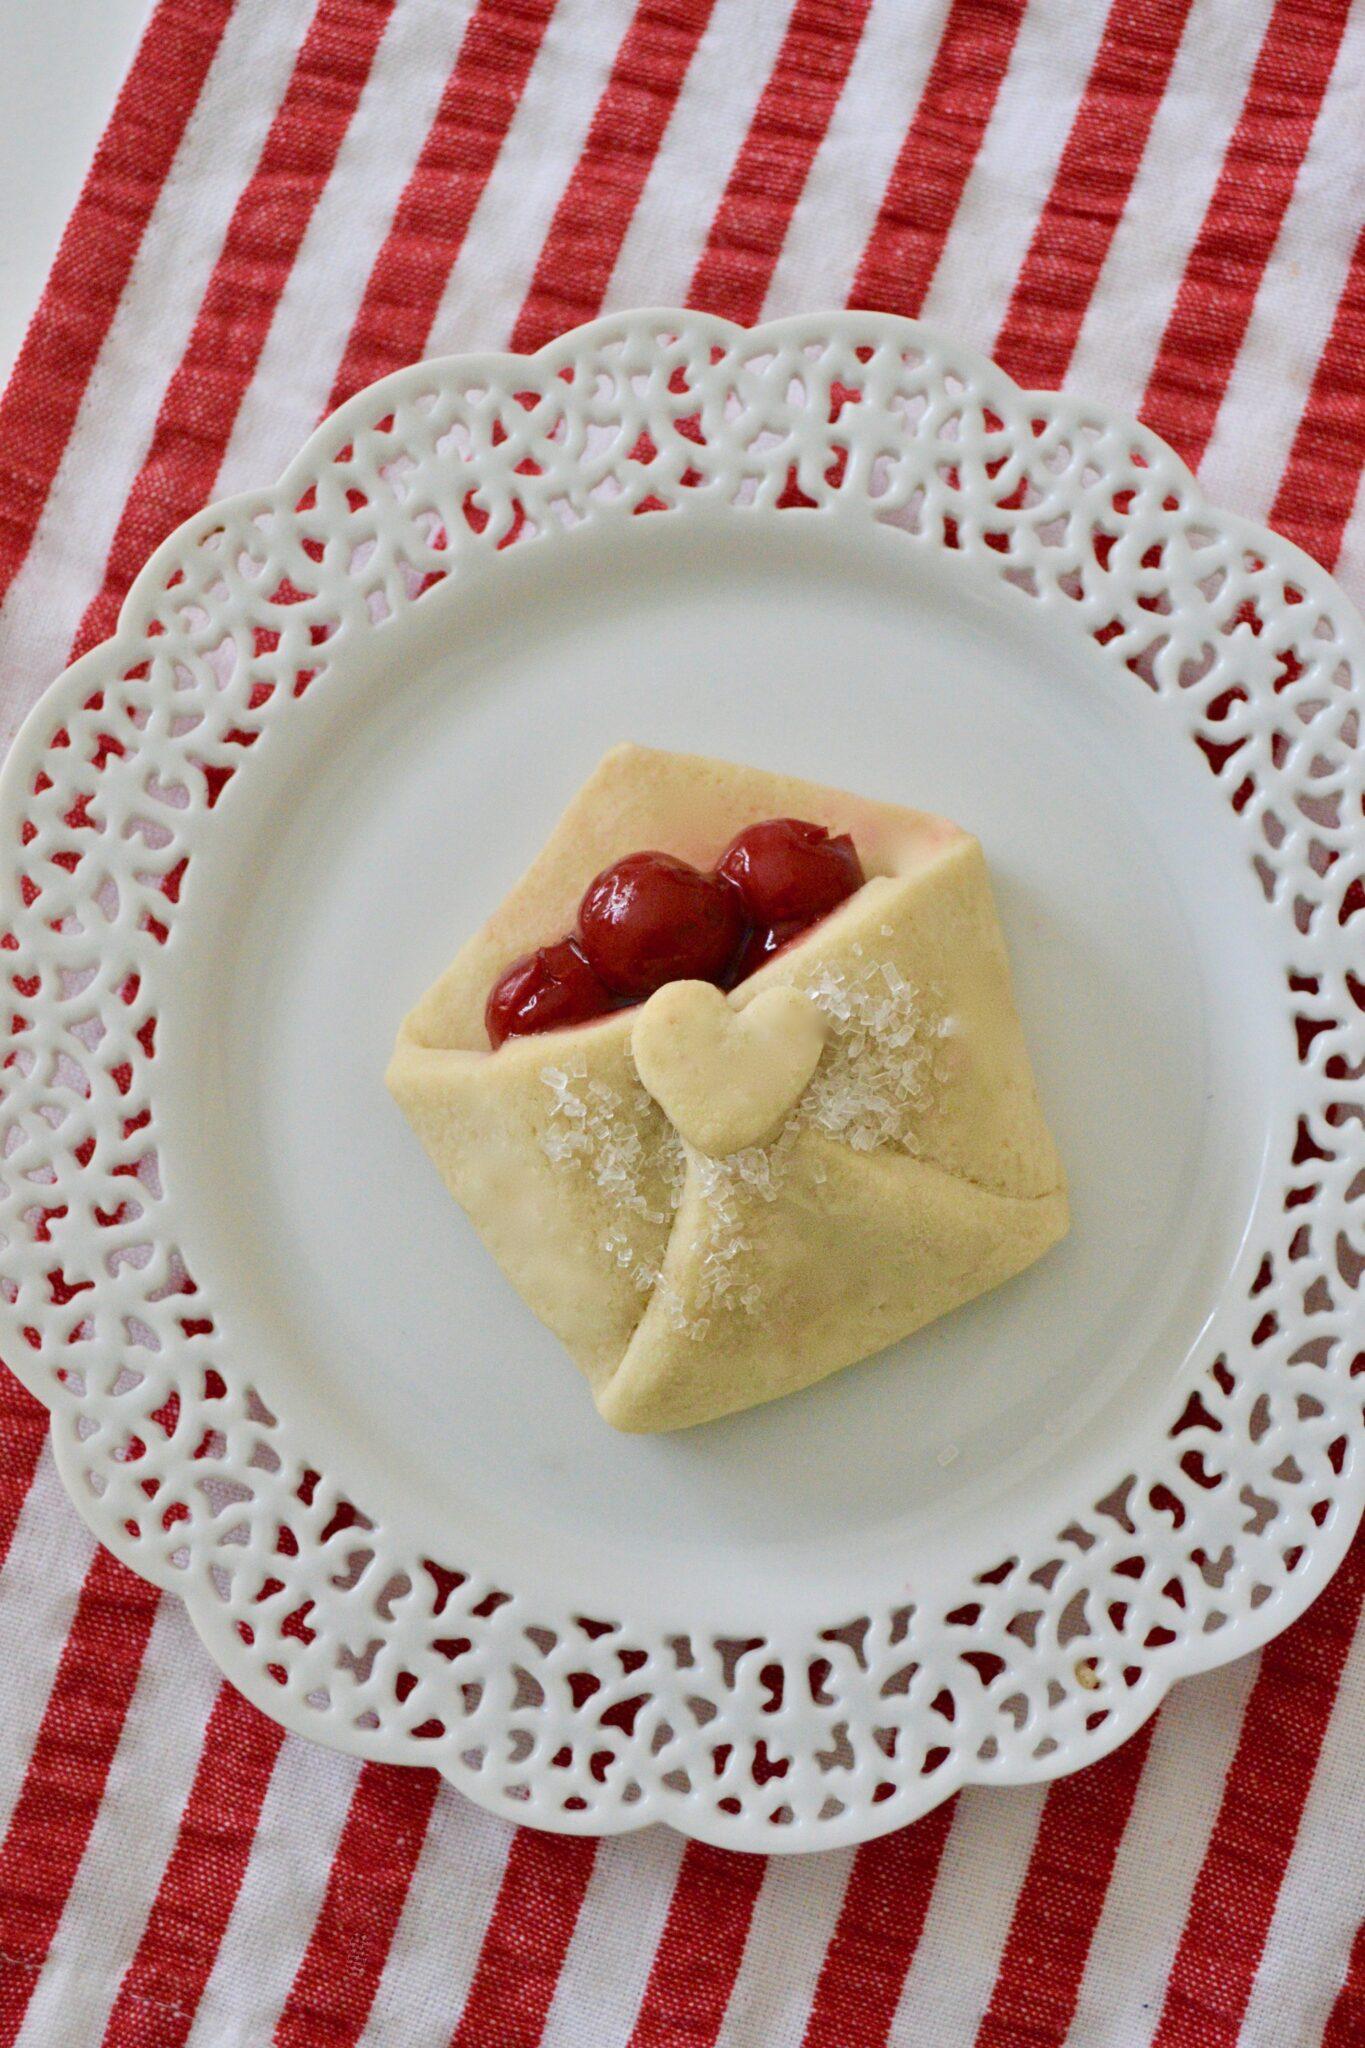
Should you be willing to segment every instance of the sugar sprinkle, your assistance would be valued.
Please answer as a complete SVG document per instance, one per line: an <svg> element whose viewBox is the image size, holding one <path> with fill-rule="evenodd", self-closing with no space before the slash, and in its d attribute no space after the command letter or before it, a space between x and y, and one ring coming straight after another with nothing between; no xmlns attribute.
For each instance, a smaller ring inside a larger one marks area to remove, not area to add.
<svg viewBox="0 0 1365 2048"><path fill-rule="evenodd" d="M657 1291L671 1328L699 1342L710 1330L715 1310L757 1315L762 1309L761 1289L743 1276L752 1219L781 1195L801 1133L818 1131L860 1152L908 1148L932 1089L946 1078L941 1059L956 1026L933 990L927 1001L890 960L871 961L856 944L850 972L817 960L796 981L828 1021L830 1038L815 1074L782 1128L770 1142L715 1159L686 1147L638 1081L626 1093L588 1074L582 1053L540 1072L552 1099L541 1147L553 1164L588 1174L613 1213L600 1245L604 1255L646 1295ZM689 1170L704 1218L693 1249L699 1254L695 1279L685 1300L641 1242L640 1224L657 1231L678 1211ZM661 1179L665 1209L646 1191ZM813 1168L817 1184L826 1178L822 1163Z"/></svg>

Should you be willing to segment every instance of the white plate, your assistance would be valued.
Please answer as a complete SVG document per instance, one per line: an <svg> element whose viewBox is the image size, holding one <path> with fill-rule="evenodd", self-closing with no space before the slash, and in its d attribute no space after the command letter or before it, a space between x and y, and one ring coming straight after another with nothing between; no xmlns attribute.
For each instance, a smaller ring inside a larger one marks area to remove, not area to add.
<svg viewBox="0 0 1365 2048"><path fill-rule="evenodd" d="M635 315L571 335L541 356L421 365L358 397L313 440L278 492L221 506L172 538L141 578L114 641L56 685L15 745L0 807L39 826L26 860L44 893L15 919L28 1043L48 1042L11 1094L5 1276L23 1338L5 1354L54 1408L64 1472L92 1525L138 1568L181 1591L225 1670L285 1724L364 1754L435 1763L488 1805L546 1825L596 1831L662 1818L705 1838L779 1850L862 1838L914 1816L968 1778L1014 1781L1074 1768L1132 1732L1178 1673L1228 1659L1283 1625L1324 1582L1360 1514L1360 1411L1345 1341L1359 1272L1348 1231L1360 1135L1328 1064L1365 1055L1345 976L1349 878L1360 871L1359 626L1328 579L1287 544L1208 510L1168 449L1092 408L1016 392L996 371L921 327L858 314L743 333L692 315ZM1042 1095L1072 1183L1072 1235L1035 1268L861 1368L752 1414L663 1439L617 1437L443 1192L381 1086L396 1021L518 874L599 754L620 737L719 754L945 813L981 836L991 865ZM146 1103L158 1171L109 1176L147 1143L123 1122ZM1296 1059L1293 1013L1333 1020ZM212 809L199 761L237 769ZM1243 746L1215 777L1194 739ZM122 896L111 925L93 900L106 867ZM103 833L62 823L84 787ZM1325 1159L1290 1168L1300 1117ZM199 1293L164 1295L175 1246ZM793 462L812 508L778 507ZM71 876L50 861L63 847L90 848ZM101 1225L132 1187L144 1213ZM191 858L173 904L155 880ZM1039 502L998 509L1027 475ZM177 1427L146 1423L176 1390ZM58 1177L36 1205L31 1160ZM469 1575L453 1592L423 1558ZM50 930L67 907L85 935Z"/></svg>

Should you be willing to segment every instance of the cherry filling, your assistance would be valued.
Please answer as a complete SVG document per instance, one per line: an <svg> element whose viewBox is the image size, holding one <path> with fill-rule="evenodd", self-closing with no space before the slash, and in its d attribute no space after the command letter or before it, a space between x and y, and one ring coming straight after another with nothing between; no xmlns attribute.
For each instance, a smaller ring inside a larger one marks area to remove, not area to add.
<svg viewBox="0 0 1365 2048"><path fill-rule="evenodd" d="M587 1022L614 1008L611 992L603 985L577 945L569 939L525 955L504 972L491 991L485 1009L485 1026L494 1050L507 1038Z"/></svg>
<svg viewBox="0 0 1365 2048"><path fill-rule="evenodd" d="M789 817L767 820L746 829L733 840L720 861L717 872L736 886L753 923L772 927L793 921L805 926L828 914L864 883L863 869L850 835L832 837L822 826Z"/></svg>
<svg viewBox="0 0 1365 2048"><path fill-rule="evenodd" d="M579 930L582 950L601 980L619 996L644 999L665 983L682 978L721 982L745 938L747 918L740 894L717 873L706 874L687 863L663 853L648 851L629 855L600 873L589 886L580 905Z"/></svg>
<svg viewBox="0 0 1365 2048"><path fill-rule="evenodd" d="M485 1025L494 1050L508 1038L583 1023L645 998L670 980L697 979L732 988L853 894L866 879L852 839L800 819L770 819L749 827L732 841L715 870L707 873L661 851L628 854L593 879L581 900L576 933L514 961L493 986L486 1005Z"/></svg>
<svg viewBox="0 0 1365 2048"><path fill-rule="evenodd" d="M786 945L809 929L815 920L790 919L771 926L756 924L751 927L726 982L727 988L738 985L769 960Z"/></svg>

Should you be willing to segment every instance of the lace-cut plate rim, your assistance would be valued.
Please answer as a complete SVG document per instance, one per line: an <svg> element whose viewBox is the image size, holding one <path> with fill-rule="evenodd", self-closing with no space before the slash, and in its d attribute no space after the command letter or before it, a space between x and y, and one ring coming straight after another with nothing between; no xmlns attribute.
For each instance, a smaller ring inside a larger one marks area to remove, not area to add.
<svg viewBox="0 0 1365 2048"><path fill-rule="evenodd" d="M1050 1778L1103 1755L1147 1718L1174 1679L1256 1647L1306 1606L1341 1558L1362 1509L1359 1285L1365 1262L1365 988L1350 966L1364 926L1360 624L1332 580L1285 541L1209 508L1178 459L1146 431L1068 397L1021 393L991 365L920 324L842 313L743 331L691 313L639 313L595 323L540 354L419 364L360 395L316 433L278 488L218 505L168 539L130 592L117 635L57 682L23 727L0 780L12 1013L5 1051L0 1296L5 1359L49 1406L62 1477L97 1535L148 1578L179 1593L228 1676L284 1725L358 1755L433 1764L492 1811L553 1829L610 1833L658 1820L732 1847L786 1852L862 1840L912 1819L962 1784ZM382 1090L397 1019L508 887L602 751L621 737L748 761L953 815L986 845L1044 1101L1073 1184L1073 1234L1034 1269L875 1361L772 1407L669 1439L618 1438L454 1210Z"/></svg>

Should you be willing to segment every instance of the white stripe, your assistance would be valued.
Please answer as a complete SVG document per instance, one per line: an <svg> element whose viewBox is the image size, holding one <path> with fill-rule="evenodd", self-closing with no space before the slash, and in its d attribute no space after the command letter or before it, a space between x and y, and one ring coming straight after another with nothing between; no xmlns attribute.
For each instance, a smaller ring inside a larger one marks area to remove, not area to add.
<svg viewBox="0 0 1365 2048"><path fill-rule="evenodd" d="M989 2002L1007 1932L1034 1843L1046 1787L974 1788L960 1794L921 1937L909 1970L890 2037L889 2048L922 2048L925 2043L969 2043Z"/></svg>
<svg viewBox="0 0 1365 2048"><path fill-rule="evenodd" d="M1214 503L1257 517L1267 513L1287 461L1315 370L1323 354L1360 226L1359 208L1339 204L1340 195L1365 188L1365 17L1357 11L1347 33L1278 239L1264 276L1211 443L1200 466L1201 480Z"/></svg>
<svg viewBox="0 0 1365 2048"><path fill-rule="evenodd" d="M584 146L589 127L633 9L627 0L558 0L494 169L476 208L461 255L450 278L431 332L428 354L506 347L558 201Z"/></svg>
<svg viewBox="0 0 1365 2048"><path fill-rule="evenodd" d="M515 1830L444 1784L438 1790L426 1836L366 2028L361 2037L361 2048L387 2048L394 2042L405 2048L446 2048L469 1992L487 1925L495 1904Z"/></svg>
<svg viewBox="0 0 1365 2048"><path fill-rule="evenodd" d="M644 1995L649 1973L664 1929L684 1845L678 1835L659 1827L602 1844L549 2012L541 2048L583 2048L585 2015L591 2015L595 2042L613 2048L627 2040Z"/></svg>
<svg viewBox="0 0 1365 2048"><path fill-rule="evenodd" d="M86 1573L94 1557L94 1541L68 1499L56 1471L49 1441L45 1441L0 1574L0 1668L4 1682L4 1709L0 1716L0 1839L8 1828L47 1704Z"/></svg>
<svg viewBox="0 0 1365 2048"><path fill-rule="evenodd" d="M1249 1656L1219 1671L1179 1684L1162 1708L1119 1849L1079 1993L1073 2038L1097 2048L1135 2048L1155 2031L1176 1949L1239 1737L1246 1698L1254 1681L1257 1659Z"/></svg>
<svg viewBox="0 0 1365 2048"><path fill-rule="evenodd" d="M135 1952L175 1838L200 1755L204 1729L220 1684L219 1677L178 1601L162 1599L91 1834L52 1945L48 1965L37 1982L18 2041L18 2048L51 2048L55 2042L99 2042L122 1977Z"/></svg>
<svg viewBox="0 0 1365 2048"><path fill-rule="evenodd" d="M306 0L238 0L151 218L83 399L25 564L11 585L0 619L0 668L7 679L0 704L0 751L7 744L23 714L65 662L78 622L100 581L118 519L146 453L171 366L179 364L234 207L260 153L310 11Z"/></svg>
<svg viewBox="0 0 1365 2048"><path fill-rule="evenodd" d="M692 275L786 31L790 9L786 4L755 7L752 0L718 0L691 65L662 146L648 176L605 297L608 307L685 305Z"/></svg>
<svg viewBox="0 0 1365 2048"><path fill-rule="evenodd" d="M288 1737L281 1748L262 1808L242 1886L187 2041L187 2048L235 2048L269 2041L313 1931L360 1767L307 1741Z"/></svg>
<svg viewBox="0 0 1365 2048"><path fill-rule="evenodd" d="M924 317L989 353L1052 181L1103 31L1103 9L1045 2L1028 7L990 119L925 304Z"/></svg>
<svg viewBox="0 0 1365 2048"><path fill-rule="evenodd" d="M920 100L944 24L948 0L907 10L900 0L877 0L868 18L845 87L815 159L776 266L763 311L771 317L845 303L903 141Z"/></svg>
<svg viewBox="0 0 1365 2048"><path fill-rule="evenodd" d="M1210 201L1226 149L1237 122L1274 0L1242 0L1234 10L1203 9L1184 35L1121 221L1096 286L1067 378L1068 387L1132 414L1138 410L1189 256Z"/></svg>
<svg viewBox="0 0 1365 2048"><path fill-rule="evenodd" d="M774 1858L770 1861L755 1908L747 1944L716 2048L745 2048L760 2042L764 2048L801 2048L824 1958L835 1928L854 1859L854 1851L832 1851L810 1856Z"/></svg>
<svg viewBox="0 0 1365 2048"><path fill-rule="evenodd" d="M1318 2041L1341 1980L1355 1933L1365 1916L1365 1857L1362 1853L1362 1817L1365 1813L1365 1628L1357 1628L1300 1825L1300 1831L1279 1898L1245 2018L1244 2037L1247 2044Z"/></svg>
<svg viewBox="0 0 1365 2048"><path fill-rule="evenodd" d="M380 42L373 66L282 293L262 355L235 424L218 483L218 495L272 482L306 439L322 413L373 264L431 126L472 10L473 0L401 0Z"/></svg>

